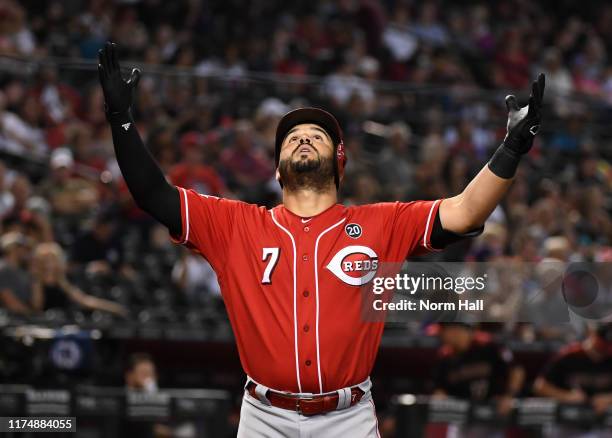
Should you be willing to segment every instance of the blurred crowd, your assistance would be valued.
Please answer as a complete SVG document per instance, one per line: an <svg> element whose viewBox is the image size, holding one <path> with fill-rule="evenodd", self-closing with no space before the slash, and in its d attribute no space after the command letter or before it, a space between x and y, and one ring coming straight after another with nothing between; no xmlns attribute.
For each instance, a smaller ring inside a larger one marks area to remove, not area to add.
<svg viewBox="0 0 612 438"><path fill-rule="evenodd" d="M186 320L172 308L206 309L205 303L218 302L219 291L214 273L204 260L170 243L167 233L134 205L118 169L95 70L97 51L108 38L116 42L123 67L139 66L143 69L134 116L142 137L172 183L208 194L231 197L268 206L277 205L281 192L274 178L273 141L277 120L290 109L307 104L324 107L336 115L344 128L349 162L340 197L347 204L449 197L461 191L502 141L506 124L505 93L514 92L525 102L531 80L540 70L547 75L543 128L503 204L492 215L481 237L460 243L433 257L444 260L537 262L543 260L612 262L612 132L607 124L612 112L612 4L574 5L570 1L427 2L347 0L300 2L244 1L78 0L62 1L0 0L0 236L0 305L17 314L61 317L91 312L98 318L138 316L139 320Z"/></svg>

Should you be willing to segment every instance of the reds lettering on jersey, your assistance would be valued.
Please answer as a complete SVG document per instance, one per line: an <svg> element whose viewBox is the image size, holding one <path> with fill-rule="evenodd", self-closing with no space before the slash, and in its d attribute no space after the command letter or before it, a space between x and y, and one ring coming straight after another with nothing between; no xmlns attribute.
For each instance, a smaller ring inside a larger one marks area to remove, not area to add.
<svg viewBox="0 0 612 438"><path fill-rule="evenodd" d="M360 286L372 279L380 262L402 262L409 255L431 248L429 240L440 201L429 201L382 203L348 207L337 204L311 218L298 217L281 205L269 210L252 204L202 195L180 187L183 234L176 242L185 244L205 257L216 272L244 371L257 382L279 391L316 393L327 392L360 383L368 377L373 367L384 326L382 322L362 322Z"/></svg>

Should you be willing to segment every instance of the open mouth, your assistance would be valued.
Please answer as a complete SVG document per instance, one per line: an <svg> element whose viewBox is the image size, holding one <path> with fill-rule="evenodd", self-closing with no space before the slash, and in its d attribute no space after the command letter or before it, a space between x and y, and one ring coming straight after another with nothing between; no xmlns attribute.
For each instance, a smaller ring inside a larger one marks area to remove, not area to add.
<svg viewBox="0 0 612 438"><path fill-rule="evenodd" d="M316 152L316 151L312 146L306 145L300 145L296 150L294 153L302 154L303 153Z"/></svg>

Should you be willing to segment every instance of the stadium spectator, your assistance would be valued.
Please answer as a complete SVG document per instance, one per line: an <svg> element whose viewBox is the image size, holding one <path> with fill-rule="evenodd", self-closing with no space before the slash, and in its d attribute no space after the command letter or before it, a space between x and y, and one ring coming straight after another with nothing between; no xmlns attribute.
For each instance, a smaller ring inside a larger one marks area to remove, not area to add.
<svg viewBox="0 0 612 438"><path fill-rule="evenodd" d="M510 29L507 33L501 40L502 45L496 55L494 75L496 84L499 88L516 89L522 89L528 85L530 78L530 62L525 49L523 41L524 37L519 29Z"/></svg>
<svg viewBox="0 0 612 438"><path fill-rule="evenodd" d="M414 188L415 166L414 153L416 149L412 143L413 139L411 130L409 126L403 122L395 122L389 128L387 141L388 143L377 156L376 171L376 175L380 176L380 180L386 193L393 194L391 199L405 199L410 192Z"/></svg>
<svg viewBox="0 0 612 438"><path fill-rule="evenodd" d="M393 62L390 66L391 74L391 78L397 80L406 79L407 71L404 63L410 60L416 52L418 48L418 40L411 31L410 20L410 13L406 5L398 2L391 16L383 33L383 41L386 47L390 52L393 58Z"/></svg>
<svg viewBox="0 0 612 438"><path fill-rule="evenodd" d="M5 216L5 221L18 221L18 219L27 209L27 202L30 198L32 194L32 186L30 181L27 176L21 173L17 173L13 175L10 189L13 201L13 207L9 214Z"/></svg>
<svg viewBox="0 0 612 438"><path fill-rule="evenodd" d="M277 98L267 98L260 103L255 114L254 122L254 126L265 146L273 145L275 140L276 127L282 116L289 111L289 106L287 105L281 100ZM274 152L273 147L270 147L268 154L272 157Z"/></svg>
<svg viewBox="0 0 612 438"><path fill-rule="evenodd" d="M36 48L36 42L33 34L27 26L27 14L24 8L18 3L12 0L3 0L0 4L0 54L13 54L32 55Z"/></svg>
<svg viewBox="0 0 612 438"><path fill-rule="evenodd" d="M128 317L128 310L119 304L86 294L67 279L67 268L66 257L60 246L54 242L40 243L34 250L31 267L32 277L32 306L35 311L40 312L52 309L68 310L73 303L85 309L109 312L122 317Z"/></svg>
<svg viewBox="0 0 612 438"><path fill-rule="evenodd" d="M129 391L151 393L158 392L157 373L156 366L152 358L149 354L139 352L130 354L124 374L125 388ZM139 437L148 438L169 438L174 436L171 428L166 425L159 423L153 423L145 421L134 421L126 420L122 427L121 436L127 438Z"/></svg>
<svg viewBox="0 0 612 438"><path fill-rule="evenodd" d="M220 158L222 163L227 169L233 177L233 183L237 188L248 189L266 182L272 175L272 168L260 145L256 142L253 127L250 121L244 120L238 120L234 126L234 139L231 147L223 151Z"/></svg>
<svg viewBox="0 0 612 438"><path fill-rule="evenodd" d="M348 59L340 65L339 68L326 78L323 84L324 93L330 98L334 106L343 107L348 107L353 97L359 97L369 108L375 96L371 85L365 80L357 75L353 64L354 60Z"/></svg>
<svg viewBox="0 0 612 438"><path fill-rule="evenodd" d="M205 304L207 297L214 296L221 297L217 276L208 262L198 255L188 251L184 251L181 258L175 264L172 271L172 279L184 292L189 302L195 305Z"/></svg>
<svg viewBox="0 0 612 438"><path fill-rule="evenodd" d="M501 259L504 255L505 248L507 243L507 230L505 226L495 222L488 224L482 234L475 241L470 253L469 258L478 261L492 261Z"/></svg>
<svg viewBox="0 0 612 438"><path fill-rule="evenodd" d="M106 151L104 147L104 142L99 139L89 125L81 122L77 122L69 125L61 135L66 138L63 146L73 153L74 163L76 169L83 169L91 180L95 172L100 172L106 169L108 157L106 155Z"/></svg>
<svg viewBox="0 0 612 438"><path fill-rule="evenodd" d="M21 156L32 156L39 159L44 158L48 151L43 123L43 112L41 102L37 100L35 96L29 96L21 96L21 100L18 104L18 111L16 112L5 109L9 102L5 102L4 96L0 96L0 124L3 136L2 148L6 150ZM21 84L12 84L18 92L22 93Z"/></svg>
<svg viewBox="0 0 612 438"><path fill-rule="evenodd" d="M414 32L424 43L435 47L438 46L444 46L448 44L448 36L446 26L441 21L438 16L438 5L434 1L423 2L418 22L414 25Z"/></svg>
<svg viewBox="0 0 612 438"><path fill-rule="evenodd" d="M554 99L557 104L561 104L563 109L566 109L567 101L568 96L574 91L574 85L571 75L568 69L564 66L561 52L555 46L547 49L544 55L542 72L546 75L547 81L547 95ZM555 108L559 108L556 104Z"/></svg>
<svg viewBox="0 0 612 438"><path fill-rule="evenodd" d="M40 188L40 192L51 204L55 218L82 220L94 208L98 201L98 194L94 186L84 178L74 175L74 159L71 150L67 148L57 148L51 153L50 162L51 174L49 178Z"/></svg>
<svg viewBox="0 0 612 438"><path fill-rule="evenodd" d="M380 185L371 173L363 173L355 177L354 186L354 190L351 196L347 198L346 202L352 204L359 205L373 202L380 198Z"/></svg>
<svg viewBox="0 0 612 438"><path fill-rule="evenodd" d="M155 392L158 390L157 375L156 367L152 357L146 353L134 353L129 356L124 375L126 388L133 391Z"/></svg>
<svg viewBox="0 0 612 438"><path fill-rule="evenodd" d="M214 169L210 166L205 164L203 150L210 143L215 141L214 134L211 134L207 137L198 132L187 132L181 138L181 145L183 149L183 161L174 165L170 170L169 177L173 184L182 187L195 190L199 193L209 195L221 196L226 194L226 189L220 177Z"/></svg>
<svg viewBox="0 0 612 438"><path fill-rule="evenodd" d="M94 219L91 228L85 231L79 236L75 240L70 257L71 261L77 264L85 266L87 270L94 272L111 273L113 269L119 269L123 267L123 246L118 233L118 229L120 222L116 209L109 207L100 210Z"/></svg>
<svg viewBox="0 0 612 438"><path fill-rule="evenodd" d="M32 313L33 307L30 276L28 271L30 254L30 244L27 238L19 232L13 231L0 236L0 249L2 256L0 263L0 304L5 308L10 311L18 314L27 315Z"/></svg>
<svg viewBox="0 0 612 438"><path fill-rule="evenodd" d="M9 189L7 169L4 163L0 159L0 221L12 211L14 204L14 198Z"/></svg>
<svg viewBox="0 0 612 438"><path fill-rule="evenodd" d="M536 332L538 339L567 341L576 335L578 327L572 325L572 316L563 289L563 282L567 267L567 240L561 237L551 237L547 241L549 257L543 258L534 268L534 278L536 286L531 292L525 284L524 300L522 313L525 317L524 321L529 321Z"/></svg>

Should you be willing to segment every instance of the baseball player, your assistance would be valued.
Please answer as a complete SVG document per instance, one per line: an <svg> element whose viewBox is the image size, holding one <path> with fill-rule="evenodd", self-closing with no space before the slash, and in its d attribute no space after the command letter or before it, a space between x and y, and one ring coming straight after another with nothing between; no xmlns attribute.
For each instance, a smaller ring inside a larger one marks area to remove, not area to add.
<svg viewBox="0 0 612 438"><path fill-rule="evenodd" d="M561 403L574 404L590 404L597 415L604 415L612 406L612 322L589 325L587 337L580 342L571 343L560 351L544 368L534 383L534 391L536 395L551 398ZM594 424L590 431L580 430L567 426L557 427L550 431L552 436L577 438L594 437L612 438L612 429L601 430Z"/></svg>
<svg viewBox="0 0 612 438"><path fill-rule="evenodd" d="M126 81L122 78L114 44L108 42L99 54L99 73L118 164L136 204L168 228L173 239L204 256L216 271L243 368L247 376L238 437L375 437L379 435L369 379L383 331L383 322L365 322L360 316L360 286L371 278L378 265L387 262L400 262L415 253L440 249L452 241L481 232L484 222L510 187L521 156L528 152L539 127L544 84L542 75L534 82L529 105L520 109L514 96L506 97L509 112L508 133L495 155L460 195L445 200L383 203L347 207L338 203L337 193L347 160L342 131L334 116L321 109L302 108L286 113L277 126L275 150L276 177L283 189L282 204L270 210L252 204L205 195L169 184L140 138L129 110L141 72L134 68Z"/></svg>
<svg viewBox="0 0 612 438"><path fill-rule="evenodd" d="M478 401L498 399L500 413L507 413L510 398L518 395L524 380L524 370L514 362L512 353L507 347L496 345L487 333L477 331L471 324L459 322L440 323L441 346L438 352L438 360L433 374L435 387L434 394L438 396L449 396Z"/></svg>
<svg viewBox="0 0 612 438"><path fill-rule="evenodd" d="M454 397L479 402L496 402L498 414L505 417L511 412L514 397L520 392L524 381L524 369L514 362L512 353L507 347L495 344L488 333L478 331L472 324L458 321L439 324L441 345L438 351L437 362L433 372L434 398ZM429 432L446 430L445 436L464 436L472 438L483 437L504 437L505 424L485 424L445 425L431 424Z"/></svg>

